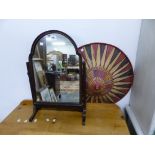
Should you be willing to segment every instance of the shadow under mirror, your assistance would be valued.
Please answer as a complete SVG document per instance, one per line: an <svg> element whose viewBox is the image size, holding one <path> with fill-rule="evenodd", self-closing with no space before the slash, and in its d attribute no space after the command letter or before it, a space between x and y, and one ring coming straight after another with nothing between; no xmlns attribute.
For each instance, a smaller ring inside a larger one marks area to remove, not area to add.
<svg viewBox="0 0 155 155"><path fill-rule="evenodd" d="M33 64L35 81L37 96L37 101L58 102L70 102L79 103L80 101L79 93L80 91L80 81L79 83L80 78L79 61L79 57L76 53L75 47L69 39L62 35L57 33L52 33L46 35L40 39L36 45L35 50L33 57Z"/></svg>

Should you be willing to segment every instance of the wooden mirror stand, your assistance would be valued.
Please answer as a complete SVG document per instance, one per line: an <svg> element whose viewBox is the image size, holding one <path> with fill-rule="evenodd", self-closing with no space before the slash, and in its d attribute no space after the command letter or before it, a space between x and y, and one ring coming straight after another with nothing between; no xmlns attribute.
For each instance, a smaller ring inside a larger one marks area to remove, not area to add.
<svg viewBox="0 0 155 155"><path fill-rule="evenodd" d="M33 111L32 115L28 121L32 122L39 109L43 108L61 110L78 111L82 113L82 125L85 125L86 115L85 87L85 65L82 61L81 55L78 53L76 44L71 37L63 32L56 30L52 30L41 33L33 42L31 49L31 53L29 55L29 59L27 63L26 62L32 96L33 102Z"/></svg>

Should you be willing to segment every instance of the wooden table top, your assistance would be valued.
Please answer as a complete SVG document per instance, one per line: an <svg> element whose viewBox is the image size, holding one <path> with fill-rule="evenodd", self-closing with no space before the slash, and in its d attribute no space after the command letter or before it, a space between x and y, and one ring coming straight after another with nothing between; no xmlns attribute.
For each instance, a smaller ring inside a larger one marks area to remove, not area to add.
<svg viewBox="0 0 155 155"><path fill-rule="evenodd" d="M60 111L43 109L39 111L38 112L36 116L37 122L26 122L29 118L32 112L32 101L28 100L25 100L21 102L21 104L1 123L0 124L0 134L3 135L38 135L47 135L45 134L52 135L124 135L129 134L129 132L125 121L122 113L118 106L114 104L94 104L96 103L87 104L87 110L86 125L82 127L82 121L81 114L80 112L70 111ZM56 123L52 123L52 118L56 118ZM17 121L22 120L19 122ZM46 120L49 119L49 121Z"/></svg>

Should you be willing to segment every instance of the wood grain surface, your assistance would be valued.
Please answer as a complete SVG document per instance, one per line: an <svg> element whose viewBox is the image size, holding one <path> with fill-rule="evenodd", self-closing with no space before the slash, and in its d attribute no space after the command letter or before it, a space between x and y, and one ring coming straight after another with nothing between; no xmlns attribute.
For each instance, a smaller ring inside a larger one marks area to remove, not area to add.
<svg viewBox="0 0 155 155"><path fill-rule="evenodd" d="M58 135L124 135L129 134L129 132L125 121L122 113L118 106L114 104L87 104L87 114L86 125L82 127L81 118L81 113L79 112L65 111L59 111L47 109L42 109L38 112L36 116L37 122L27 122L24 120L28 120L32 112L32 101L30 100L25 100L20 103L20 105L1 123L0 124L0 134L3 135ZM56 118L56 123L53 123L51 119ZM22 122L17 122L18 119L22 120L20 121ZM48 122L45 120L49 119L49 121Z"/></svg>

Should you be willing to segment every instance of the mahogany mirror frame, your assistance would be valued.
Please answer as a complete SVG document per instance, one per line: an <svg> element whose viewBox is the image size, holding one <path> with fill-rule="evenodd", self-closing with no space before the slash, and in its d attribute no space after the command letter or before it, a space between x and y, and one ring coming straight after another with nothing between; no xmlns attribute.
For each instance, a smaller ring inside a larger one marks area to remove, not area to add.
<svg viewBox="0 0 155 155"><path fill-rule="evenodd" d="M82 58L79 52L76 44L72 38L70 36L63 32L58 30L48 30L50 31L46 31L37 36L32 45L30 54L29 55L28 62L26 62L28 74L31 91L33 103L33 112L29 120L31 122L32 122L39 109L44 108L49 109L62 110L73 111L77 111L82 113L82 125L85 125L86 115L86 110L85 91L85 69L85 64L86 63L82 62ZM60 102L54 103L41 101L37 101L36 90L34 73L33 64L33 58L35 51L36 46L40 39L47 35L52 34L54 33L59 34L64 36L65 37L71 42L75 49L76 53L79 57L79 70L80 78L79 83L80 81L79 88L79 104L73 102L66 103L68 102Z"/></svg>

